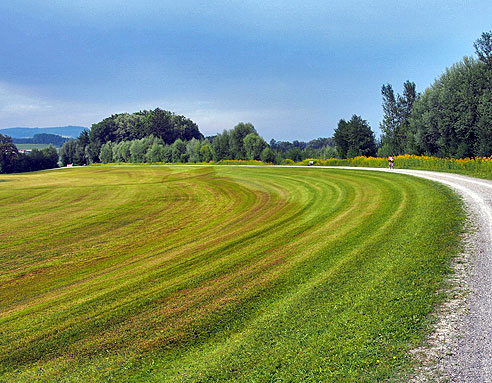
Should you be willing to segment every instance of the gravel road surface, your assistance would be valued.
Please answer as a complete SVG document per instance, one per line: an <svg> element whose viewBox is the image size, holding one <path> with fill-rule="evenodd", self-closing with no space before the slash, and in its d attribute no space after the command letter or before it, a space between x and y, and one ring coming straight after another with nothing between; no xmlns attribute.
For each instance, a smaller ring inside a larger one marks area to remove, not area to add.
<svg viewBox="0 0 492 383"><path fill-rule="evenodd" d="M428 346L421 349L419 359L422 364L419 375L411 380L417 382L433 381L442 382L484 383L492 382L492 181L478 179L454 174L417 170L396 169L391 172L416 176L440 182L454 189L462 196L475 229L468 235L466 254L462 260L466 266L460 270L458 264L454 284L458 290L465 288L467 293L463 296L457 291L462 298L449 303L440 311L440 315ZM386 169L370 169L375 170L390 172ZM347 169L365 169L351 167Z"/></svg>

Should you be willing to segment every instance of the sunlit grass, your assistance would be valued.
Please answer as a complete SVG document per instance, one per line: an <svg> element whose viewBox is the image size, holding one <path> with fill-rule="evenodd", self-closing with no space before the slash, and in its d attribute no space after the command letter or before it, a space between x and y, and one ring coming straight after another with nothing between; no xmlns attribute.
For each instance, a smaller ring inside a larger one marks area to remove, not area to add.
<svg viewBox="0 0 492 383"><path fill-rule="evenodd" d="M104 166L4 176L0 177L0 255L0 381L167 381L171 382L240 381L245 382L286 381L377 381L404 373L411 365L407 351L422 339L428 324L428 314L440 297L436 294L449 270L449 261L457 250L462 217L459 202L447 189L425 180L394 174L324 169L151 166Z"/></svg>

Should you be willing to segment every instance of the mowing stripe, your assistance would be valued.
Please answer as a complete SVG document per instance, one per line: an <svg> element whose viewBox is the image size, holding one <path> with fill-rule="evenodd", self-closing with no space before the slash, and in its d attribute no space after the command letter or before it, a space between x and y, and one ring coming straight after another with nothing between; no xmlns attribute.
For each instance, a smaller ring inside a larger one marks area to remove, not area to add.
<svg viewBox="0 0 492 383"><path fill-rule="evenodd" d="M0 377L20 381L41 380L194 381L342 380L347 381L362 378L376 381L394 374L395 365L408 366L405 351L419 337L445 272L447 261L458 246L459 204L450 193L426 181L394 174L317 169L201 167L128 167L120 166L5 176L0 189L0 200L9 202L0 217L0 332Z"/></svg>

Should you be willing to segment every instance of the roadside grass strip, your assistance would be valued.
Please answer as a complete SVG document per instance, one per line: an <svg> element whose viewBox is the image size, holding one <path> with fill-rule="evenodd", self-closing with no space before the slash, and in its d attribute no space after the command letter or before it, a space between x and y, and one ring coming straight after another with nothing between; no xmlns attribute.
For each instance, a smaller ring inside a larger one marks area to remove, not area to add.
<svg viewBox="0 0 492 383"><path fill-rule="evenodd" d="M441 291L453 257L459 252L463 217L461 202L449 189L426 180L398 174L331 169L208 166L204 167L123 165L65 169L60 171L0 176L0 199L0 381L30 382L34 381L209 382L373 382L404 377L413 367L409 351L423 340L429 330L432 310L445 297Z"/></svg>

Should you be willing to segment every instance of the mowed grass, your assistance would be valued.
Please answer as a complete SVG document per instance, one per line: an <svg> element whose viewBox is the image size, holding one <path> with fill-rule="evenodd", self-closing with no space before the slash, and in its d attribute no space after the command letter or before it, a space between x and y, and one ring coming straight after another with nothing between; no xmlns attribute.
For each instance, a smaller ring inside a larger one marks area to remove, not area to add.
<svg viewBox="0 0 492 383"><path fill-rule="evenodd" d="M401 377L413 366L408 351L425 337L433 307L443 296L437 293L450 269L450 258L458 252L462 218L460 202L448 189L425 180L397 174L333 169L257 167L110 166L95 168L76 168L0 177L0 381L31 382L35 381L210 382L368 382Z"/></svg>

